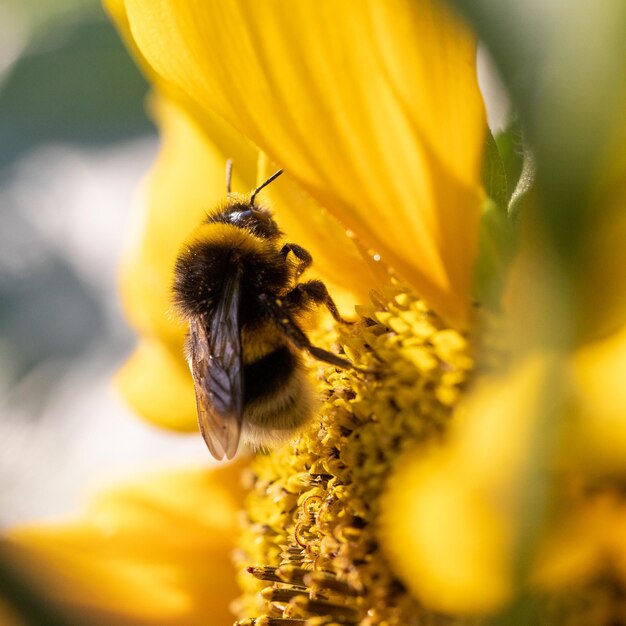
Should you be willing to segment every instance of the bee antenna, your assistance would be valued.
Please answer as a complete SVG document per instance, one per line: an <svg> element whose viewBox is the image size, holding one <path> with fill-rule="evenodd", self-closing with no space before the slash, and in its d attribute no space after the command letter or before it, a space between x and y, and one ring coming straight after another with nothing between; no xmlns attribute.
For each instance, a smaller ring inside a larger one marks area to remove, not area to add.
<svg viewBox="0 0 626 626"><path fill-rule="evenodd" d="M226 162L225 176L226 184L226 189L227 195L231 195L231 184L233 164L233 160L229 158Z"/></svg>
<svg viewBox="0 0 626 626"><path fill-rule="evenodd" d="M250 200L250 204L251 208L254 208L254 201L257 194L264 188L272 182L284 172L280 169L269 177L269 178L255 189L252 193Z"/></svg>

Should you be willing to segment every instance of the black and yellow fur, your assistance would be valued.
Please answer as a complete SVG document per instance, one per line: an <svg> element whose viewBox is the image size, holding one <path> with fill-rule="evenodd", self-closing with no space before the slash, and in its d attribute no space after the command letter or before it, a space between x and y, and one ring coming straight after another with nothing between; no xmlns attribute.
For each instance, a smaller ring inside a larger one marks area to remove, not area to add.
<svg viewBox="0 0 626 626"><path fill-rule="evenodd" d="M314 400L303 365L302 350L306 351L316 358L341 367L351 366L345 359L312 345L300 327L303 318L314 306L325 305L337 320L343 321L323 283L318 280L299 282L300 276L312 260L308 252L295 244L280 244L281 233L267 208L253 206L252 200L238 194L230 194L227 200L208 216L181 251L175 267L174 298L178 310L187 320L200 320L206 325L224 306L224 298L237 297L235 322L239 333L241 358L242 394L241 436L243 440L258 445L271 445L298 429L307 422L313 410ZM236 295L223 293L225 280L237 273ZM208 385L207 393L211 394L211 384L198 381L194 375L197 395L199 383ZM228 415L218 415L219 420L235 419ZM220 333L220 326L213 332Z"/></svg>

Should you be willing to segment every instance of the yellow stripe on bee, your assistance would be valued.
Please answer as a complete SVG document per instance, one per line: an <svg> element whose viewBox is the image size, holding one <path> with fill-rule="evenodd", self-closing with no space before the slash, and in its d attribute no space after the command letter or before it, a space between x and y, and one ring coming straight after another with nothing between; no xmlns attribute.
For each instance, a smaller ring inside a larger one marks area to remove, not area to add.
<svg viewBox="0 0 626 626"><path fill-rule="evenodd" d="M245 328L241 331L243 358L244 364L249 364L254 362L271 353L278 348L285 345L286 341L283 333L278 330L273 323L268 323L260 327L256 327L247 332Z"/></svg>
<svg viewBox="0 0 626 626"><path fill-rule="evenodd" d="M236 247L243 252L247 252L252 254L263 253L275 249L275 244L259 238L248 231L238 226L231 224L216 222L218 223L203 223L193 232L190 238L189 244L202 243L232 247Z"/></svg>

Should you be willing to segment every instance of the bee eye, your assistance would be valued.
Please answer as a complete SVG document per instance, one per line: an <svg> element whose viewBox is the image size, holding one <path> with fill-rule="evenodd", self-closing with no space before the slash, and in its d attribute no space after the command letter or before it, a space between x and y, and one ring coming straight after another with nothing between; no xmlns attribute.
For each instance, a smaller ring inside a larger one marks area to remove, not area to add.
<svg viewBox="0 0 626 626"><path fill-rule="evenodd" d="M248 211L235 211L230 214L229 218L232 223L236 224L247 218L251 215L251 213L248 209Z"/></svg>

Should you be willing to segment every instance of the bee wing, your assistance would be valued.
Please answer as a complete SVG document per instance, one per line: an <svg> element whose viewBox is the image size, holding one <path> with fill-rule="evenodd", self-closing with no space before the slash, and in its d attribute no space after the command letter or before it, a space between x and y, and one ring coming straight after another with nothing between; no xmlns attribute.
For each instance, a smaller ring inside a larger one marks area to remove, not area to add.
<svg viewBox="0 0 626 626"><path fill-rule="evenodd" d="M199 426L204 439L212 455L220 461L224 456L230 460L236 454L240 437L243 409L242 349L238 316L240 293L241 266L236 268L226 279L219 303L213 316L208 319L200 317L191 320L188 342L190 365L194 382Z"/></svg>

